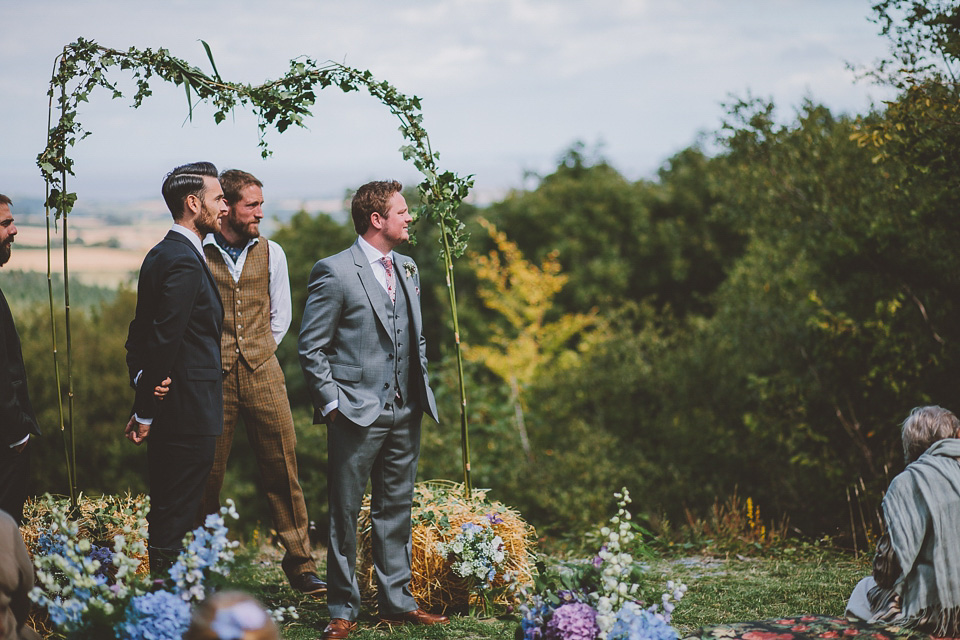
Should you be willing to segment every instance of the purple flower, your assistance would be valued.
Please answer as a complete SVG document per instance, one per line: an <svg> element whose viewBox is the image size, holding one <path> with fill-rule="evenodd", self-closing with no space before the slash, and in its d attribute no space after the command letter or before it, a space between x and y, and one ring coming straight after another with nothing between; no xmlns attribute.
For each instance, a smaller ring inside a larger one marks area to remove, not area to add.
<svg viewBox="0 0 960 640"><path fill-rule="evenodd" d="M486 516L489 521L491 525L500 524L505 521L495 513L492 512L486 515Z"/></svg>
<svg viewBox="0 0 960 640"><path fill-rule="evenodd" d="M545 640L594 640L599 630L596 624L596 611L589 605L577 602L565 604L556 609L546 626Z"/></svg>
<svg viewBox="0 0 960 640"><path fill-rule="evenodd" d="M87 557L92 560L96 560L100 562L100 567L94 575L97 576L108 577L113 558L113 552L107 548L93 545Z"/></svg>

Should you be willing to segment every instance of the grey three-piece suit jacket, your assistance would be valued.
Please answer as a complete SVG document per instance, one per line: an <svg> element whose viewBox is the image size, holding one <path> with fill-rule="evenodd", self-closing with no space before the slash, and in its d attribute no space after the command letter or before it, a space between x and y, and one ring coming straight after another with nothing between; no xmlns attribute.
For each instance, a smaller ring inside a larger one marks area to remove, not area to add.
<svg viewBox="0 0 960 640"><path fill-rule="evenodd" d="M371 425L392 398L395 370L392 355L396 351L386 310L382 304L383 288L377 281L362 248L356 243L348 249L316 263L310 278L310 294L305 309L299 341L301 363L315 409L314 423L322 423L321 408L338 399L340 413L357 425L363 427ZM426 414L438 421L435 398L429 384L419 296L419 273L412 259L394 251L398 287L403 287L410 308L411 340L411 356L419 355L419 372L423 383L416 385L420 394L419 403Z"/></svg>

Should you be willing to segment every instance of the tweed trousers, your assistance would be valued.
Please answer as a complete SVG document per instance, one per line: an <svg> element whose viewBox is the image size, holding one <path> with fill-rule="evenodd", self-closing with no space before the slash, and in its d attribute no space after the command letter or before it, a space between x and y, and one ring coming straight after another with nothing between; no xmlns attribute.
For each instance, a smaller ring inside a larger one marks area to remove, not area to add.
<svg viewBox="0 0 960 640"><path fill-rule="evenodd" d="M218 437L214 464L207 481L200 518L219 509L219 497L238 419L242 416L249 441L257 459L263 488L278 537L286 552L282 562L283 571L290 579L306 571L317 571L312 556L308 530L309 522L302 490L299 483L295 451L296 436L283 374L276 356L272 356L254 371L240 358L224 376L224 426L222 435Z"/></svg>

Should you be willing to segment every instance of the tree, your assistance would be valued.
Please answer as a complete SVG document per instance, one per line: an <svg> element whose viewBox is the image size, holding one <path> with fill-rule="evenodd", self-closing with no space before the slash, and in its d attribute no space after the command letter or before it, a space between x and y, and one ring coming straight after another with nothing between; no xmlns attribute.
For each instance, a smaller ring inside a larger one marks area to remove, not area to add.
<svg viewBox="0 0 960 640"><path fill-rule="evenodd" d="M488 344L471 346L463 344L466 360L482 363L509 385L511 399L515 408L516 424L524 451L530 463L535 461L524 422L523 391L547 365L559 358L576 358L576 352L570 343L583 338L582 332L594 322L594 314L566 314L549 323L546 317L553 307L552 300L569 279L562 274L557 251L548 254L539 268L525 260L516 245L484 218L477 221L494 241L496 249L485 255L470 254L480 285L478 295L486 307L499 313L506 322L507 328L496 326Z"/></svg>

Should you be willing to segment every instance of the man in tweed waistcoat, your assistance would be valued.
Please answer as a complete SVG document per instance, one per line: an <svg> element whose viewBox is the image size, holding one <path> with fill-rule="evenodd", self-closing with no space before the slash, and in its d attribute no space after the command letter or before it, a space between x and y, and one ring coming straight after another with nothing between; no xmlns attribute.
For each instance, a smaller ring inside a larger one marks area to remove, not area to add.
<svg viewBox="0 0 960 640"><path fill-rule="evenodd" d="M285 255L279 245L269 240L261 241L259 224L263 216L262 183L251 174L236 169L221 172L220 179L229 211L223 219L220 232L208 234L204 240L204 251L226 309L221 340L221 356L224 379L224 431L218 439L214 464L207 481L199 516L200 520L219 509L219 498L238 417L242 417L259 466L263 487L278 536L286 551L281 565L292 586L300 592L316 595L325 592L326 586L317 575L308 532L309 521L299 480L295 451L296 437L283 374L275 352L291 321L291 300Z"/></svg>
<svg viewBox="0 0 960 640"><path fill-rule="evenodd" d="M367 481L372 482L371 511L373 562L378 582L379 618L389 623L433 624L449 622L446 618L421 611L411 593L411 507L420 446L421 419L424 412L437 421L436 401L429 385L420 303L419 273L413 260L392 250L407 239L411 218L398 181L371 182L357 189L350 208L358 240L350 248L316 263L309 278L309 292L299 338L300 361L315 408L315 423L326 422L328 435L328 497L330 509L330 538L327 557L328 607L331 620L321 635L325 640L346 638L355 627L361 601L356 574L356 525Z"/></svg>

